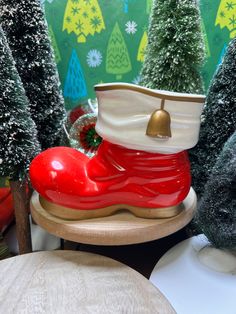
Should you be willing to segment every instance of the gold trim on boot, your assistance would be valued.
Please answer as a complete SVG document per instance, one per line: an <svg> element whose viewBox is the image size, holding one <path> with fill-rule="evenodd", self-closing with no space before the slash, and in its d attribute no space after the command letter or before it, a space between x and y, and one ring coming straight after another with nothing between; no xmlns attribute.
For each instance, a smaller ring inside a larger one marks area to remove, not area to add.
<svg viewBox="0 0 236 314"><path fill-rule="evenodd" d="M170 92L151 89L136 85L132 84L122 83L109 83L107 84L102 84L96 85L94 86L95 92L103 91L122 90L128 90L137 92L157 98L174 101L192 102L195 103L203 104L205 101L205 95L198 95L190 96L193 94L191 94L172 92L172 95Z"/></svg>
<svg viewBox="0 0 236 314"><path fill-rule="evenodd" d="M91 210L86 210L74 209L55 204L46 200L46 199L39 195L39 200L43 208L51 214L57 217L70 220L76 220L96 218L108 216L120 210L127 210L133 213L135 216L143 218L170 218L175 216L179 214L183 209L183 205L182 203L178 205L172 207L158 208L142 208L123 204L119 204L110 206L103 208Z"/></svg>

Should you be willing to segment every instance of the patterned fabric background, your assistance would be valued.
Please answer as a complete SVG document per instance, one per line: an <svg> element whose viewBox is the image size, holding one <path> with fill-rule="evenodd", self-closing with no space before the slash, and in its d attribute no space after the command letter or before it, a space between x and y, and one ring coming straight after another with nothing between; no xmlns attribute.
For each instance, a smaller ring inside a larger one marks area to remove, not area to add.
<svg viewBox="0 0 236 314"><path fill-rule="evenodd" d="M41 0L44 5L50 33L56 56L64 96L66 101L67 109L75 107L84 100L88 98L94 98L93 86L98 83L104 82L114 82L118 81L139 83L139 73L144 57L144 52L147 41L147 29L152 0ZM202 70L206 88L207 88L215 69L222 59L229 40L236 35L236 0L201 0L202 23L207 49L207 60Z"/></svg>

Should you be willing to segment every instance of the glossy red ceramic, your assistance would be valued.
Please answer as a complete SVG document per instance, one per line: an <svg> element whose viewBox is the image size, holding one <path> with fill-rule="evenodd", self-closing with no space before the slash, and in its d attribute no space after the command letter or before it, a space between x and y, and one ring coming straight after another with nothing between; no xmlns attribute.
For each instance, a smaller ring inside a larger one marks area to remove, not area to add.
<svg viewBox="0 0 236 314"><path fill-rule="evenodd" d="M176 205L183 201L189 192L191 180L190 173L190 167L187 152L184 151L176 154L162 154L150 153L129 149L103 141L96 155L90 159L85 155L74 149L66 147L62 147L52 148L38 155L33 161L30 167L30 176L33 187L46 199L54 203L75 209L90 210L102 208L117 204L124 204L147 208L167 207Z"/></svg>

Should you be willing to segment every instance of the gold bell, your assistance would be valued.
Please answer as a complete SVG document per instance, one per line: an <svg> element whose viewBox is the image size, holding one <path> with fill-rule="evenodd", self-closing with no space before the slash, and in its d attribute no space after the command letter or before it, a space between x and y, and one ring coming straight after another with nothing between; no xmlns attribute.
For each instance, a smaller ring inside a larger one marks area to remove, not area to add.
<svg viewBox="0 0 236 314"><path fill-rule="evenodd" d="M170 114L165 110L164 109L164 104L165 100L162 100L161 107L161 109L155 110L152 114L149 120L148 125L146 131L146 135L152 137L163 139L167 139L171 137L171 129L170 124L171 126L171 121Z"/></svg>

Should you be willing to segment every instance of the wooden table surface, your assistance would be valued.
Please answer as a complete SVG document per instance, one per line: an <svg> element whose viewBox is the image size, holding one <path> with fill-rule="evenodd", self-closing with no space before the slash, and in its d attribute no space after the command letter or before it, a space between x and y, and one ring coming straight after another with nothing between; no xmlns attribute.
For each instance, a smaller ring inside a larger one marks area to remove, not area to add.
<svg viewBox="0 0 236 314"><path fill-rule="evenodd" d="M53 251L51 252L38 252L15 257L0 262L0 313L9 314L25 313L36 314L42 313L63 314L83 313L90 314L108 314L124 313L131 314L171 314L175 312L164 296L148 280L138 273L125 265L111 259L98 255L83 252L65 251Z"/></svg>
<svg viewBox="0 0 236 314"><path fill-rule="evenodd" d="M37 224L49 232L61 238L72 241L86 244L101 245L124 245L142 243L159 239L176 232L188 224L192 219L196 206L197 200L196 195L193 189L191 189L189 194L183 203L183 209L180 214L174 217L165 219L146 219L137 217L128 212L122 211L107 217L76 221L66 220L56 217L48 213L41 205L39 199L39 195L35 192L31 199L31 214Z"/></svg>

